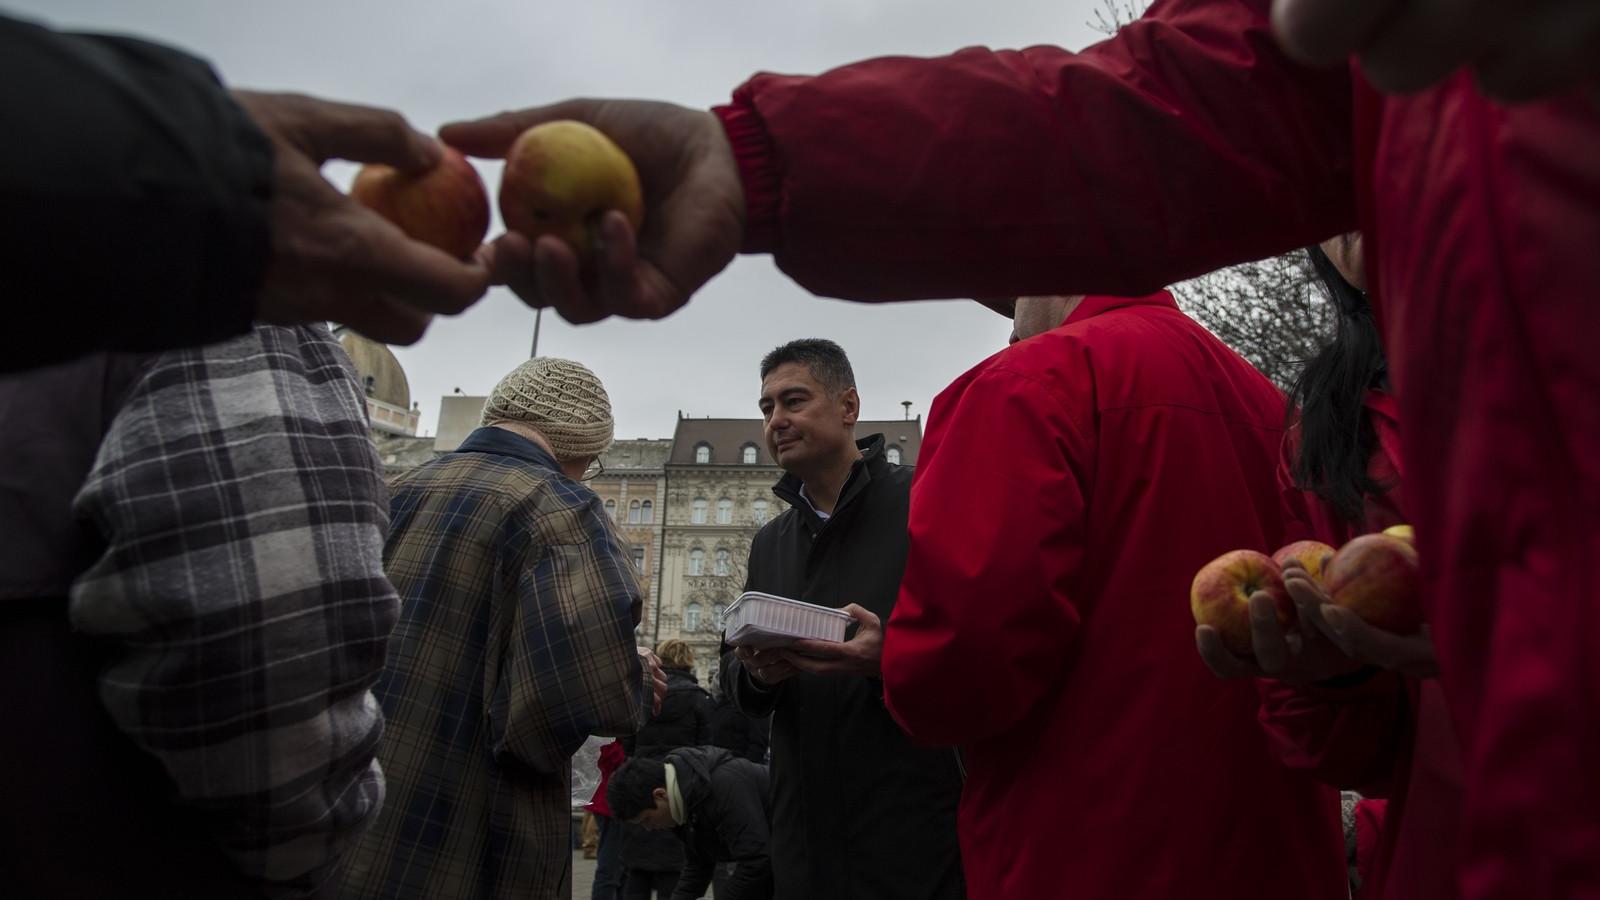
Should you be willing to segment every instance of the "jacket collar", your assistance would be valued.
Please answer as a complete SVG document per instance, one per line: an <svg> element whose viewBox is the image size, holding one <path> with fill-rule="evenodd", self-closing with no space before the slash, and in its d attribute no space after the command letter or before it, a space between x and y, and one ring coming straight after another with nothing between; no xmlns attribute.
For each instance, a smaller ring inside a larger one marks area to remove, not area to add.
<svg viewBox="0 0 1600 900"><path fill-rule="evenodd" d="M862 455L854 464L830 518L835 517L856 497L861 493L874 476L881 476L889 465L883 455L886 443L884 436L880 433L856 440L856 445ZM812 507L800 496L801 480L793 474L786 473L773 488L774 493L810 521L818 519Z"/></svg>
<svg viewBox="0 0 1600 900"><path fill-rule="evenodd" d="M534 441L506 429L493 426L481 426L470 433L454 452L478 452L512 457L561 473L560 466L551 453Z"/></svg>
<svg viewBox="0 0 1600 900"><path fill-rule="evenodd" d="M1163 290L1141 297L1116 297L1101 295L1087 295L1062 324L1071 324L1119 308L1139 306L1179 309L1170 292Z"/></svg>

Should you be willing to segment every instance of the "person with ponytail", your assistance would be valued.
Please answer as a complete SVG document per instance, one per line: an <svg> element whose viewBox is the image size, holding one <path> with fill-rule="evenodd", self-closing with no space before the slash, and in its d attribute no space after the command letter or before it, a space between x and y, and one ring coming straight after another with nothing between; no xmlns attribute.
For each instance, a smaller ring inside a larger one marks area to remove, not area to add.
<svg viewBox="0 0 1600 900"><path fill-rule="evenodd" d="M1461 754L1439 686L1429 631L1403 637L1384 632L1329 604L1324 590L1294 562L1284 572L1300 618L1288 631L1278 627L1265 594L1252 598L1253 659L1230 654L1210 627L1196 629L1199 654L1219 677L1258 677L1262 698L1260 720L1288 766L1305 771L1336 787L1388 800L1386 811L1367 804L1366 824L1382 812L1372 860L1360 859L1360 900L1453 900L1457 898L1455 836L1461 809ZM1401 493L1401 451L1395 399L1388 389L1387 364L1376 321L1364 291L1365 278L1360 235L1350 233L1307 250L1311 265L1336 312L1333 338L1306 365L1289 391L1288 424L1278 476L1291 539L1315 539L1336 547L1355 536L1405 522Z"/></svg>

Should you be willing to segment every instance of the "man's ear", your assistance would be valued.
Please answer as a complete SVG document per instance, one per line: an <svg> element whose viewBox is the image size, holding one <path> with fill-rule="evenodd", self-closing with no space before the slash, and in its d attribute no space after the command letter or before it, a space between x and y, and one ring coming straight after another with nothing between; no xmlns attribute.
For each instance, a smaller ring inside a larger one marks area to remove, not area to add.
<svg viewBox="0 0 1600 900"><path fill-rule="evenodd" d="M652 792L652 798L658 802L667 800L668 796L665 787L657 787Z"/></svg>
<svg viewBox="0 0 1600 900"><path fill-rule="evenodd" d="M853 386L844 391L841 395L840 401L842 405L846 424L853 425L858 421L860 406L860 401L857 389Z"/></svg>

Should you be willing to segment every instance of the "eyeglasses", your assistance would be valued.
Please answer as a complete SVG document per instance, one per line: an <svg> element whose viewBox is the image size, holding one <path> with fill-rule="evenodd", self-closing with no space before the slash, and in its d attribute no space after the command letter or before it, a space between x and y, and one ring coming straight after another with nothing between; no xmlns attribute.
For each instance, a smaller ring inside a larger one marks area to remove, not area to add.
<svg viewBox="0 0 1600 900"><path fill-rule="evenodd" d="M603 461L598 457L591 463L580 478L580 481L587 483L597 478L605 472L605 467Z"/></svg>

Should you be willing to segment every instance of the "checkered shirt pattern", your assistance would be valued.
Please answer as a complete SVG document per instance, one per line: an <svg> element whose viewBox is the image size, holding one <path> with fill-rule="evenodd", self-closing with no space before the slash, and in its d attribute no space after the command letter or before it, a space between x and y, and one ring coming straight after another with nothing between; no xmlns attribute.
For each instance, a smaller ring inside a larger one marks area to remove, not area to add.
<svg viewBox="0 0 1600 900"><path fill-rule="evenodd" d="M560 473L554 459L538 445L502 428L477 429L458 450L402 475L393 484L392 531L385 550L387 569L402 597L402 615L391 646L391 661L377 690L390 726L380 755L389 781L389 801L373 830L360 841L341 879L341 898L514 898L541 900L570 897L571 823L570 758L589 735L630 735L645 722L647 691L632 632L641 611L638 581L625 547L591 490Z"/></svg>
<svg viewBox="0 0 1600 900"><path fill-rule="evenodd" d="M265 895L294 896L310 892L330 876L341 854L383 803L383 779L374 754L384 725L371 689L380 673L399 602L380 565L387 497L355 373L326 327L261 327L229 342L157 356L116 416L75 506L105 540L106 550L71 590L73 626L115 649L99 685L102 701L118 726L164 765L177 797L246 876L260 880Z"/></svg>

